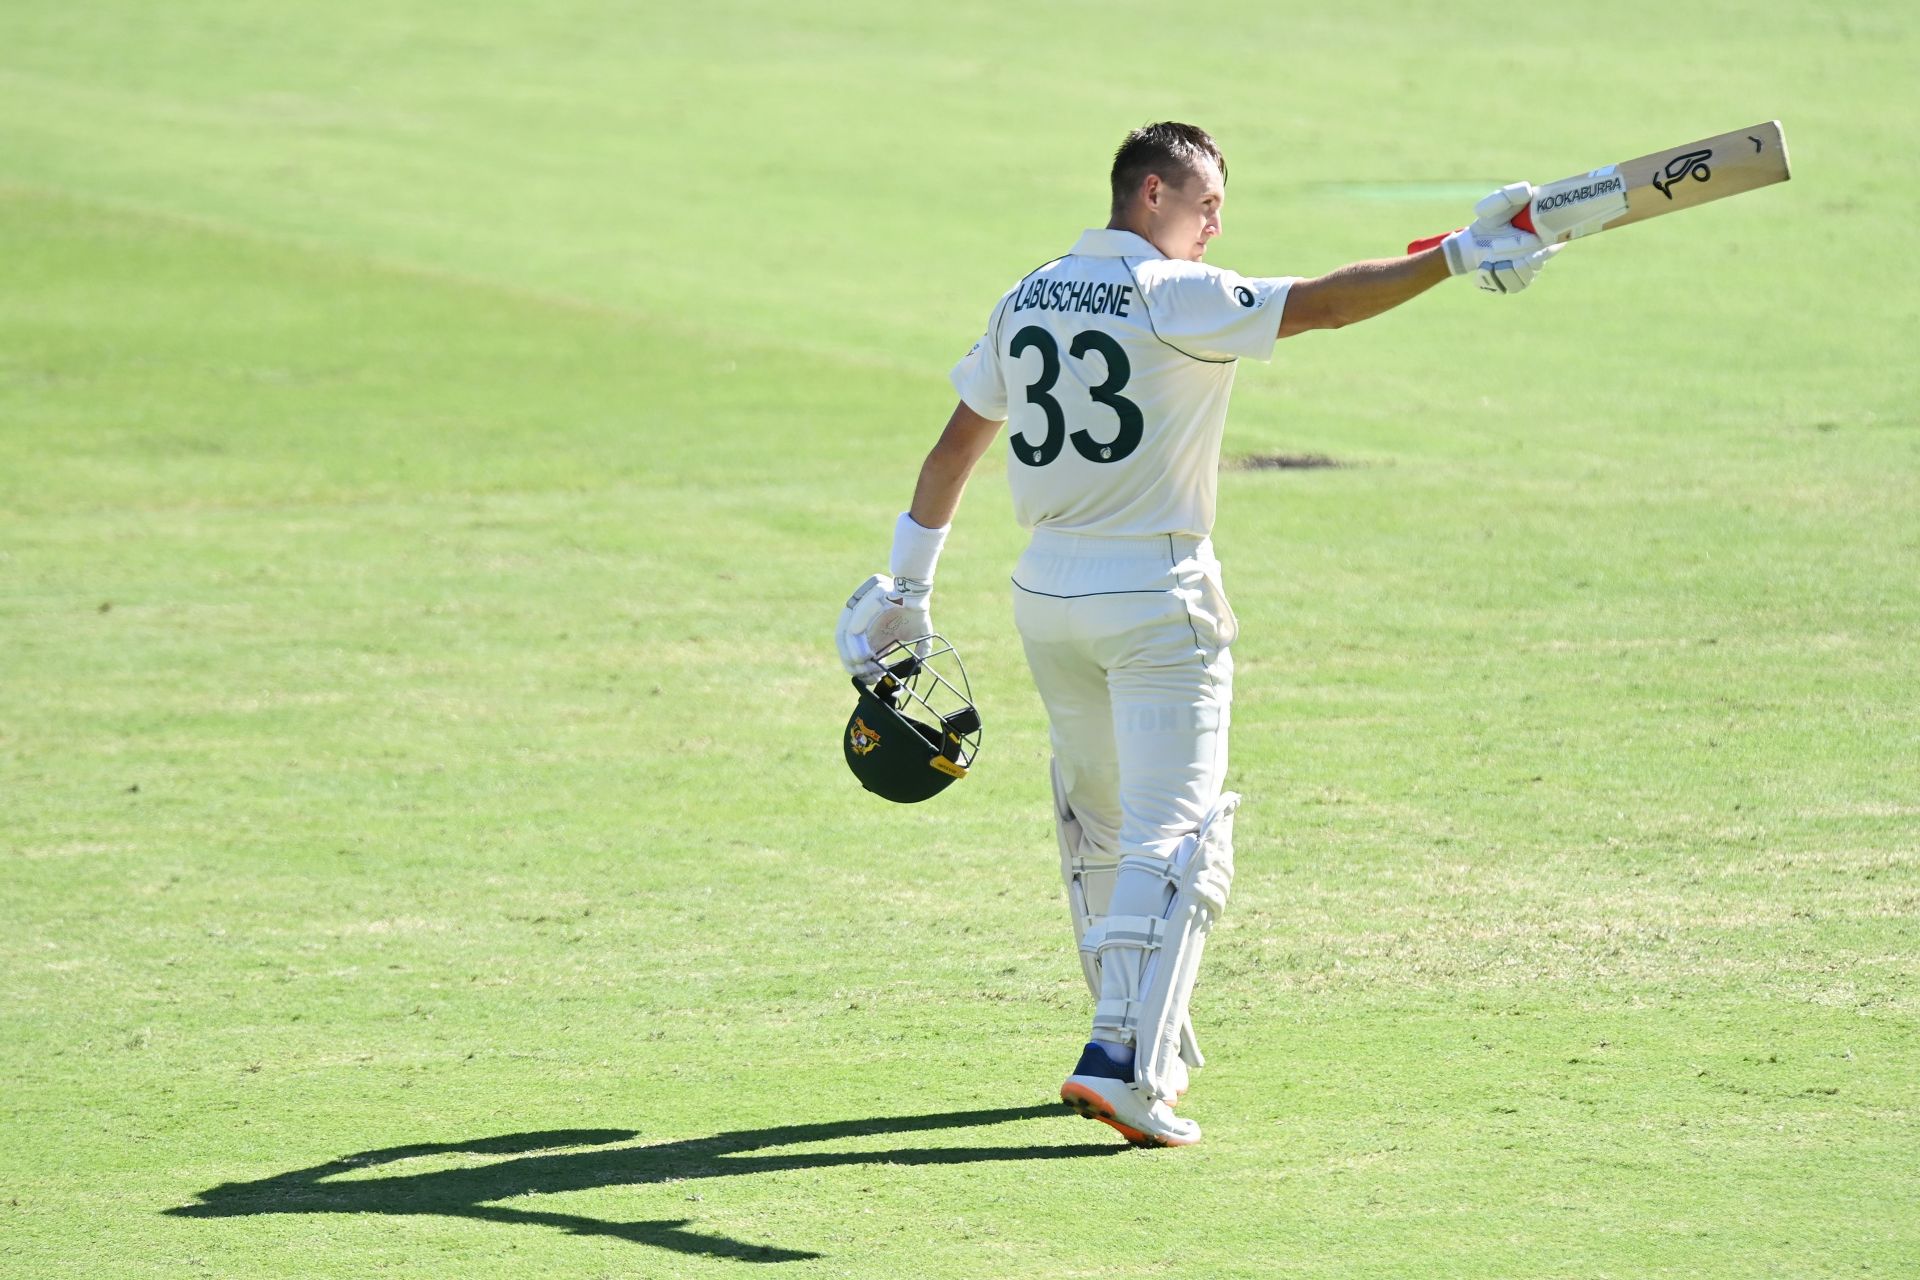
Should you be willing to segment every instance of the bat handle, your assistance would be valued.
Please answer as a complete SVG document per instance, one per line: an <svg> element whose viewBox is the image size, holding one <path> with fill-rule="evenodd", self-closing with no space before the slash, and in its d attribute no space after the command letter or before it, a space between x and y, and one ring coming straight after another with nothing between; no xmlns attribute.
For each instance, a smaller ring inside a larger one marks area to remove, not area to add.
<svg viewBox="0 0 1920 1280"><path fill-rule="evenodd" d="M1436 248L1451 232L1415 240L1408 244L1406 252L1410 255ZM1512 225L1525 232L1534 233L1536 229L1531 214L1531 206L1522 210L1511 219Z"/></svg>

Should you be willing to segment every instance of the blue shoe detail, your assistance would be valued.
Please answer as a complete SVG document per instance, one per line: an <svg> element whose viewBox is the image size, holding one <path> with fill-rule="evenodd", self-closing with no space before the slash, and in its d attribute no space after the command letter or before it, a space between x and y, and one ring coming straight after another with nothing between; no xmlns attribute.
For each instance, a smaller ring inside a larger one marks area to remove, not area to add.
<svg viewBox="0 0 1920 1280"><path fill-rule="evenodd" d="M1113 1056L1113 1048L1101 1042L1095 1041L1087 1044L1072 1075L1112 1079L1132 1083L1134 1074L1131 1052L1126 1054L1127 1059L1123 1064Z"/></svg>

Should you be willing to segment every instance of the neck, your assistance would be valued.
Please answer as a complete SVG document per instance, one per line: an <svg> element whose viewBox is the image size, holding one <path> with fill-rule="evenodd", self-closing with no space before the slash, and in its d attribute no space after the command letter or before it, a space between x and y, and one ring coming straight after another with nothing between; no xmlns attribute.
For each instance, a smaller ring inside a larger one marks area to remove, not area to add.
<svg viewBox="0 0 1920 1280"><path fill-rule="evenodd" d="M1143 220L1139 220L1125 217L1113 217L1107 225L1107 229L1130 232L1138 236L1154 249L1162 258L1167 256L1150 234Z"/></svg>

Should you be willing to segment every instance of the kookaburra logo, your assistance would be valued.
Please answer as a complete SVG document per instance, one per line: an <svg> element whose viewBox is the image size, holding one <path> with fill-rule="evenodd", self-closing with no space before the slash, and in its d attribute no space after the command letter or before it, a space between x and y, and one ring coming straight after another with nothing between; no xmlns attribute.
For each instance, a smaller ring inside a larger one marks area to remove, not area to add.
<svg viewBox="0 0 1920 1280"><path fill-rule="evenodd" d="M865 725L863 719L856 717L849 731L849 741L851 749L857 754L863 756L872 752L881 743L880 735Z"/></svg>
<svg viewBox="0 0 1920 1280"><path fill-rule="evenodd" d="M1708 164L1714 153L1709 149L1702 149L1677 156L1666 164L1663 173L1652 180L1652 185L1669 200L1674 199L1671 187L1690 177L1704 183L1711 179L1711 171Z"/></svg>

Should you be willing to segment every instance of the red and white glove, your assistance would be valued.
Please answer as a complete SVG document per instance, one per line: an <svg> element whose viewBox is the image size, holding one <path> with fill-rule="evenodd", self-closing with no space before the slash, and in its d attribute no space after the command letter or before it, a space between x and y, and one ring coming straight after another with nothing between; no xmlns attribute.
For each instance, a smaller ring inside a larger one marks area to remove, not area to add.
<svg viewBox="0 0 1920 1280"><path fill-rule="evenodd" d="M1530 205L1534 189L1526 182L1507 185L1476 202L1474 222L1440 241L1451 275L1475 273L1481 290L1505 294L1516 293L1526 288L1564 244L1546 245L1539 236L1514 226L1511 220Z"/></svg>

